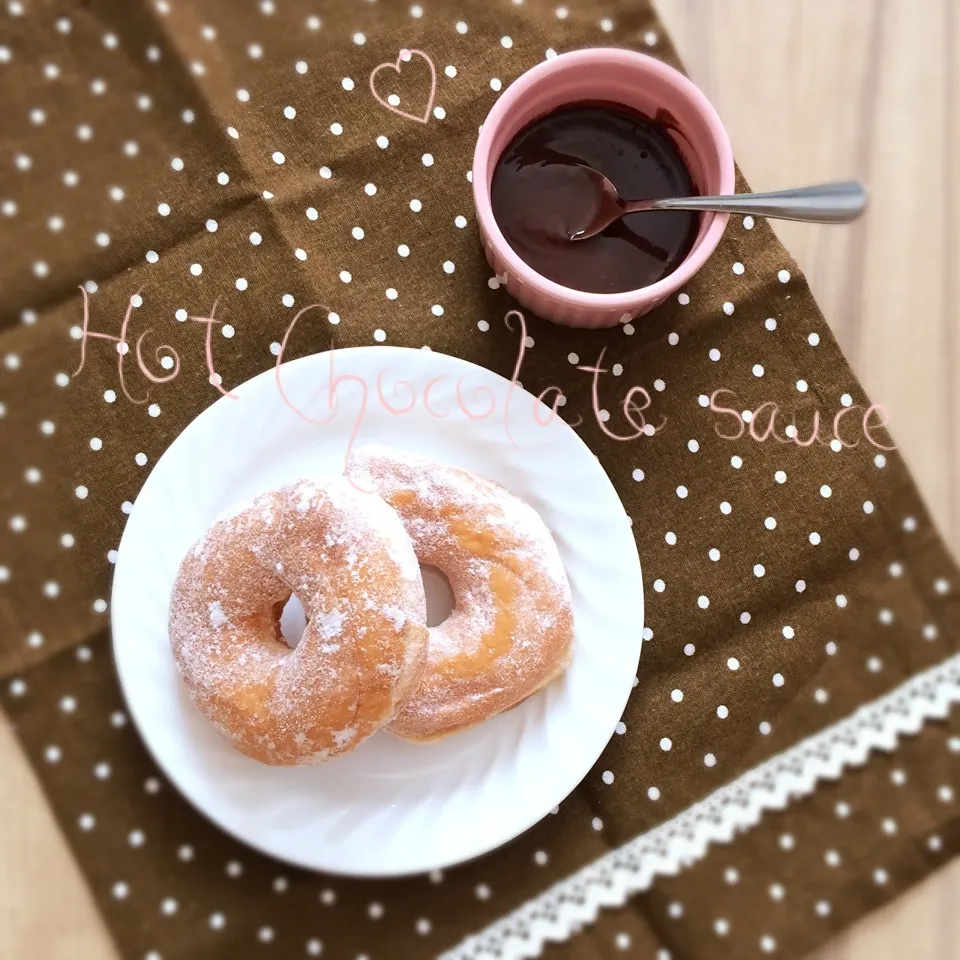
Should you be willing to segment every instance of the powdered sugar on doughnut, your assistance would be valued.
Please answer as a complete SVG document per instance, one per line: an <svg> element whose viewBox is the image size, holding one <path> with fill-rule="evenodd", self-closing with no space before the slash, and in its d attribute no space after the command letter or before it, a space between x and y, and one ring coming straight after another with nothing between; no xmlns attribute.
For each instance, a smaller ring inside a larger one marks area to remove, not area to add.
<svg viewBox="0 0 960 960"><path fill-rule="evenodd" d="M215 628L226 625L228 621L220 601L216 600L209 604L210 625Z"/></svg>
<svg viewBox="0 0 960 960"><path fill-rule="evenodd" d="M321 481L306 480L258 497L245 508L233 509L217 522L183 560L171 600L170 639L185 685L206 717L245 753L269 764L295 764L331 758L355 746L393 716L398 702L418 681L426 649L425 604L419 568L409 540L396 514L378 495L358 491L344 477ZM299 644L292 650L280 635L279 612L291 593L296 593L309 619Z"/></svg>
<svg viewBox="0 0 960 960"><path fill-rule="evenodd" d="M569 665L574 631L569 587L557 547L541 518L532 508L499 485L461 469L383 447L366 447L355 453L350 466L351 478L363 489L376 489L401 517L421 563L437 567L447 575L456 598L456 607L444 624L430 630L427 668L417 690L404 702L390 730L410 739L428 739L475 724L521 701L561 673Z"/></svg>

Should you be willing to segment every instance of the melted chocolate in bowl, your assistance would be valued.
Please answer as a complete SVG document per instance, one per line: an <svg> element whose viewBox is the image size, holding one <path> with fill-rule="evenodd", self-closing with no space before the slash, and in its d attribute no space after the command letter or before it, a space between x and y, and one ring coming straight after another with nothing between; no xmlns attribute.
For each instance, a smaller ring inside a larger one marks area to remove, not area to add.
<svg viewBox="0 0 960 960"><path fill-rule="evenodd" d="M495 169L491 190L492 212L507 242L524 262L548 279L569 288L592 293L614 294L638 289L666 277L686 258L699 232L700 214L683 211L654 211L628 214L591 239L572 241L570 235L588 222L597 202L596 189L583 174L581 163L605 174L625 200L695 195L699 191L667 131L671 119L665 113L654 120L619 104L590 102L570 105L542 117L523 129L506 148Z"/></svg>

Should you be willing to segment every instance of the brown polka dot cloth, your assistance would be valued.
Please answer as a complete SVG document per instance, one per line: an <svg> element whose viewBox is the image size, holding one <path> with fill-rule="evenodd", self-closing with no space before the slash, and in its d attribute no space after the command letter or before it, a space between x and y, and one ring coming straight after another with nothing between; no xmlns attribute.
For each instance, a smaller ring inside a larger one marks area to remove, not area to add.
<svg viewBox="0 0 960 960"><path fill-rule="evenodd" d="M126 718L110 658L108 602L115 549L138 489L165 448L220 392L270 367L294 312L320 302L320 319L300 326L286 356L379 342L444 351L511 376L519 343L502 318L514 304L484 263L473 218L469 172L477 128L503 88L542 58L589 45L622 44L677 62L649 4L577 0L425 0L421 3L221 0L8 0L0 11L0 87L5 130L0 149L0 444L0 696L125 958L136 960L322 956L340 960L517 960L521 958L797 958L940 865L960 848L960 721L960 580L882 423L840 353L799 272L764 223L735 219L708 266L672 302L637 322L598 332L562 329L530 317L522 383L534 393L557 383L568 398L562 412L600 459L632 519L644 570L647 625L639 679L617 732L596 767L557 811L507 847L441 874L391 881L350 880L298 871L254 853L213 827L163 780ZM649 420L662 428L625 443L610 439L624 393L636 384L650 392ZM423 59L414 57L374 99L368 78L405 48L423 50L437 67L435 100ZM125 337L127 347L89 338L80 374L81 287L89 300L90 330ZM185 318L208 315L216 301L212 378L204 360L203 329ZM588 373L604 350L599 396L610 423L593 416ZM806 445L819 411L821 440ZM763 437L777 404L776 436Z"/></svg>

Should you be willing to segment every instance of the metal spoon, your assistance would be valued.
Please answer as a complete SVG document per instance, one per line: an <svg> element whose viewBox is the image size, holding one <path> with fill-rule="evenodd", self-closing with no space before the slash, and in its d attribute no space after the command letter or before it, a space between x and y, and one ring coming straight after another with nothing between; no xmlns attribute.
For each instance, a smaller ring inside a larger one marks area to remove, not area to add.
<svg viewBox="0 0 960 960"><path fill-rule="evenodd" d="M627 201L623 200L610 180L593 168L581 164L587 183L596 193L596 207L584 227L570 231L570 239L577 242L594 236L628 213L663 210L707 211L757 215L788 220L831 223L846 223L858 218L867 206L868 195L863 185L853 181L832 183L767 193L749 193L724 196L705 196Z"/></svg>

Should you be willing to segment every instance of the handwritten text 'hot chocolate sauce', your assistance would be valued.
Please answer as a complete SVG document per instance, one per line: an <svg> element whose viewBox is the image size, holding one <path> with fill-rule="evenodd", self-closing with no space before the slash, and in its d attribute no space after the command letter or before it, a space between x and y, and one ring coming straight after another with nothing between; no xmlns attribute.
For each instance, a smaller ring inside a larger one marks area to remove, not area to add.
<svg viewBox="0 0 960 960"><path fill-rule="evenodd" d="M881 405L843 407L833 416L828 433L826 419L817 408L797 411L767 400L751 411L740 412L739 406L724 406L720 401L738 403L736 392L721 388L704 398L704 405L724 420L712 423L714 434L731 442L746 439L761 443L771 439L803 447L818 445L839 449L859 446L858 427L869 444L884 451L895 449L886 436L887 414ZM288 345L299 324L315 311L328 311L318 303L302 308L290 322L276 352L275 379L282 400L298 417L318 425L329 423L337 413L340 391L353 391L358 399L346 459L360 432L370 403L375 402L390 414L404 415L420 404L429 415L443 420L454 411L436 406L431 389L452 377L436 377L419 390L402 376L402 371L383 367L372 382L351 373L337 374L337 350L329 350L329 379L317 390L327 412L318 417L296 406L285 393L282 371ZM577 363L574 369L589 376L589 413L600 431L610 440L625 442L662 433L668 419L653 410L653 396L642 386L632 385L618 401L609 397L607 374L617 374L606 362L607 347L602 347L595 364ZM116 352L119 385L126 398L137 405L149 402L150 389L139 399L131 393L126 380L125 362L131 353L141 376L153 385L162 386L176 379L181 371L181 357L171 345L159 344L152 352L167 372L160 374L151 370L144 354L145 342L152 331L148 327L133 339L129 338L133 298L124 315L119 336L91 329L89 298L83 288L83 324L75 329L81 359L73 377L79 375L85 366L89 341L104 341ZM466 375L455 382L455 407L472 422L501 417L506 442L516 444L510 430L510 408L524 402L516 393L527 350L527 325L523 313L512 309L504 316L505 327L519 339L513 374L499 398L489 387L470 382ZM212 346L212 329L219 324L216 301L207 315L188 318L204 326L203 354L210 383L226 398L237 399L237 395L221 387L222 377L215 371ZM533 399L532 415L537 424L548 427L568 401L562 388L551 384ZM575 430L584 425L584 417L572 416L566 422ZM873 431L882 431L879 440Z"/></svg>

